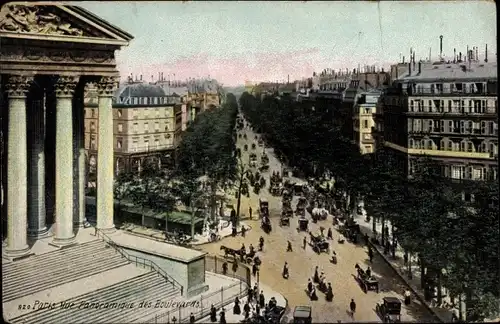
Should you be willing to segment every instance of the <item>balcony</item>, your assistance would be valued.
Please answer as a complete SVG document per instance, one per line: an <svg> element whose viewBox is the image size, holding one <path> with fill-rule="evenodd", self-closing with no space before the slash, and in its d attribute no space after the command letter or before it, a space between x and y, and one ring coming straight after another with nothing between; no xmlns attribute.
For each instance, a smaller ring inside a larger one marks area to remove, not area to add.
<svg viewBox="0 0 500 324"><path fill-rule="evenodd" d="M490 153L476 152L452 151L439 150L419 149L409 149L405 147L389 142L385 141L384 145L388 147L407 154L412 155L424 155L445 158L475 159L492 160L496 160L496 155Z"/></svg>
<svg viewBox="0 0 500 324"><path fill-rule="evenodd" d="M411 111L405 112L406 115L411 116L423 116L456 117L484 117L497 118L497 108L489 106L482 112L476 112L460 110L448 111Z"/></svg>
<svg viewBox="0 0 500 324"><path fill-rule="evenodd" d="M409 96L428 96L451 97L462 96L466 97L475 96L493 96L493 97L497 96L496 91L489 91L485 90L481 91L458 90L444 89L440 90L436 89L435 90L427 89L419 89L415 90L409 88L407 92Z"/></svg>

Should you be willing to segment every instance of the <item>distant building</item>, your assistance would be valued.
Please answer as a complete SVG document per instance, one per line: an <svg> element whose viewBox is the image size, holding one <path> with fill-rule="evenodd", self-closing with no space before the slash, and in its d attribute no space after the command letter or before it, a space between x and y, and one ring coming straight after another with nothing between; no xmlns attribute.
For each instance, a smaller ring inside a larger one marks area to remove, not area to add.
<svg viewBox="0 0 500 324"><path fill-rule="evenodd" d="M113 99L114 169L116 174L122 171L129 171L136 172L141 170L141 165L145 157L155 156L159 167L168 167L173 165L176 149L181 142L182 120L181 98L177 96L167 96L161 87L140 82L128 82L117 89ZM92 177L96 170L97 146L99 115L94 89L90 88L85 99L85 147L88 159L89 180L92 181Z"/></svg>
<svg viewBox="0 0 500 324"><path fill-rule="evenodd" d="M408 63L407 72L394 82L392 86L385 91L377 111L375 129L377 146L383 145L391 150L397 158L402 169L411 177L416 168L415 159L424 155L443 162L443 174L453 179L468 180L497 179L498 165L498 119L497 96L497 62L483 63L476 59L465 62L460 59L454 63L437 62L431 65L412 62Z"/></svg>
<svg viewBox="0 0 500 324"><path fill-rule="evenodd" d="M373 92L360 93L359 96L354 106L353 122L354 140L360 148L361 154L373 153L375 149L374 140L372 134L372 128L374 125L374 116L379 98L381 94L381 91Z"/></svg>

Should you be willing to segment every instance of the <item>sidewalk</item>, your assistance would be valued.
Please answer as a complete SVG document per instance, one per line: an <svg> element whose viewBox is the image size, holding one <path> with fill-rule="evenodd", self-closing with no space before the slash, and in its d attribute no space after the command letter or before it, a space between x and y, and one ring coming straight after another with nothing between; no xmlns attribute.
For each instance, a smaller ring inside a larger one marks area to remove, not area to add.
<svg viewBox="0 0 500 324"><path fill-rule="evenodd" d="M131 224L129 224L121 229L128 233L127 234L139 236L148 238L154 240L164 242L165 240L165 235L164 231L159 230L140 226ZM221 239L228 237L232 235L232 230L231 226L228 226L227 221L221 221L219 225L219 233L218 233L221 237ZM210 243L208 235L195 234L195 240L190 243L190 245L195 246ZM244 222L240 222L240 226L238 229L238 233L242 232L241 231L241 226L245 226L246 230L248 231L252 229L252 227Z"/></svg>
<svg viewBox="0 0 500 324"><path fill-rule="evenodd" d="M241 298L240 301L241 314L237 315L233 314L234 302L225 306L225 315L227 323L240 323L244 319L243 308L248 298ZM288 304L287 300L283 295L278 292L274 291L268 286L262 283L259 283L259 289L262 290L266 300L266 304L270 299L271 297L275 297L278 306L281 306L287 308ZM210 315L196 321L196 323L210 323ZM219 315L222 309L217 309L217 324L219 321ZM252 287L256 282L252 277ZM289 310L285 310L285 314Z"/></svg>
<svg viewBox="0 0 500 324"><path fill-rule="evenodd" d="M442 300L445 307L437 307L437 299L433 298L431 302L425 301L423 289L420 286L420 267L418 266L416 257L412 257L411 262L411 269L412 277L410 280L408 273L407 266L405 266L403 260L404 252L400 246L397 247L396 252L396 257L394 258L390 255L384 255L382 246L376 246L370 243L379 256L394 269L395 273L406 283L413 293L429 310L433 314L442 322L451 324L454 313L458 319L458 309L451 307L451 301L445 289ZM360 226L362 233L367 233L371 239L373 233L372 228L373 220L366 222L364 216L360 215L356 215L354 218ZM377 234L380 240L382 228L381 223L377 223L376 226ZM390 224L389 226L390 235L392 236Z"/></svg>

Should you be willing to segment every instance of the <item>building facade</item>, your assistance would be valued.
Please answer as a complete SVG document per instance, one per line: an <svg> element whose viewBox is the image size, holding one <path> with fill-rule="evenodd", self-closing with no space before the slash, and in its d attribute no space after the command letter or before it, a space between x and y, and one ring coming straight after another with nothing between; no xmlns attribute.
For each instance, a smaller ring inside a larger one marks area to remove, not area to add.
<svg viewBox="0 0 500 324"><path fill-rule="evenodd" d="M114 174L124 171L129 172L137 172L141 170L141 165L146 157L154 157L160 167L170 167L174 164L175 151L180 143L183 122L182 117L182 105L180 96L166 96L162 88L157 86L138 82L125 84L116 91L113 100L113 130ZM91 182L97 166L96 160L98 144L98 110L93 99L92 90L90 90L85 102L85 147L88 159L89 181Z"/></svg>
<svg viewBox="0 0 500 324"><path fill-rule="evenodd" d="M375 127L377 146L382 145L391 149L394 154L399 157L400 165L408 175L412 175L416 167L416 159L425 155L442 162L444 175L453 179L466 180L497 179L498 165L498 120L497 97L497 62L484 63L476 61L452 63L438 62L426 67L421 64L409 63L409 73L396 81L384 94L375 119L376 123Z"/></svg>
<svg viewBox="0 0 500 324"><path fill-rule="evenodd" d="M374 139L372 135L372 129L375 125L374 118L376 111L379 97L381 93L379 92L374 92L370 93L361 93L354 106L353 123L353 130L354 132L353 137L359 147L362 154L374 153L375 147Z"/></svg>

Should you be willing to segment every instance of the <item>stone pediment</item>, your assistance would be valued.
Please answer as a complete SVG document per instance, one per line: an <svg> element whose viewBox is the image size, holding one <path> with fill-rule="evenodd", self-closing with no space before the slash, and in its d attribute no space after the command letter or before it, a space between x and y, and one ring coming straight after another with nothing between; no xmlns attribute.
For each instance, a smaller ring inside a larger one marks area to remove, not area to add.
<svg viewBox="0 0 500 324"><path fill-rule="evenodd" d="M10 3L1 7L0 14L0 37L7 37L52 40L59 41L94 42L122 45L126 45L133 37L129 34L105 21L82 8L77 6L44 4L40 5L25 3Z"/></svg>

